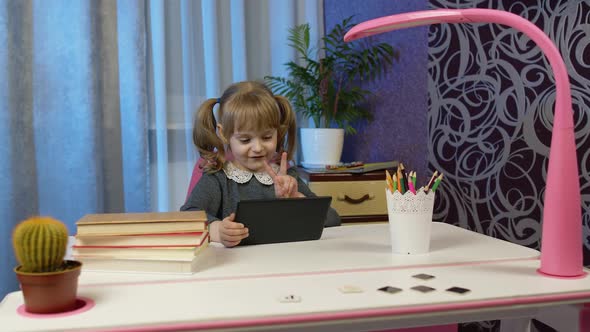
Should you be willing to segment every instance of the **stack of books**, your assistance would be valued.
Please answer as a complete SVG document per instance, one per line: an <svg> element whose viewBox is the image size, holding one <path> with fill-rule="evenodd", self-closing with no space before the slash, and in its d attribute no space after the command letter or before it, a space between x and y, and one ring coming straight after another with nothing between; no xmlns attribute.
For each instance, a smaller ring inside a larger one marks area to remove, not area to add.
<svg viewBox="0 0 590 332"><path fill-rule="evenodd" d="M76 241L73 247L73 258L82 262L84 270L105 271L140 272L189 273L197 272L197 259L209 243L209 235L206 224L206 214L202 211L187 211L183 212L88 214L75 223L77 227Z"/></svg>

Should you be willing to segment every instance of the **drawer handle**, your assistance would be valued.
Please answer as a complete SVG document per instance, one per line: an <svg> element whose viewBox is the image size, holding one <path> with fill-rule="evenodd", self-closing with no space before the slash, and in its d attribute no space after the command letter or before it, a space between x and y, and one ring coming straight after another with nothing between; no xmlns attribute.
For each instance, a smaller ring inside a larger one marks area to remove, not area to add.
<svg viewBox="0 0 590 332"><path fill-rule="evenodd" d="M363 202L374 198L374 194L370 193L371 194L366 194L360 198L356 199L352 198L345 194L338 194L337 199L341 201L345 201L351 204L359 204L363 203Z"/></svg>

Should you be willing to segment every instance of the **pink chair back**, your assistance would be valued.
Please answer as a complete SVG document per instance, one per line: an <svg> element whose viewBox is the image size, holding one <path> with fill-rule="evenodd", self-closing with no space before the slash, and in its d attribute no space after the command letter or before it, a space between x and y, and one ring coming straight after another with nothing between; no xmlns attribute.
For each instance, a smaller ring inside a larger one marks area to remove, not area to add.
<svg viewBox="0 0 590 332"><path fill-rule="evenodd" d="M187 192L187 199L194 187L198 182L202 176L203 173L199 166L203 159L199 158L195 164L193 168L193 169L190 181ZM233 156L229 151L226 155L227 160L233 160Z"/></svg>
<svg viewBox="0 0 590 332"><path fill-rule="evenodd" d="M199 162L200 163L202 159L200 157L199 160L194 165L190 181L187 193L187 199L194 187L198 182L200 179L202 175L202 171L199 166Z"/></svg>

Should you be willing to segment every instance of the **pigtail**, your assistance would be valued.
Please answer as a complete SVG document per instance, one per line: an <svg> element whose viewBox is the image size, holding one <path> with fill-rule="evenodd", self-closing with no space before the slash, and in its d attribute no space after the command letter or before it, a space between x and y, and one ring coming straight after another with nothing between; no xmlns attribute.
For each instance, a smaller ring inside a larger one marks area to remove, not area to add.
<svg viewBox="0 0 590 332"><path fill-rule="evenodd" d="M218 99L211 98L202 103L198 110L194 120L193 129L193 142L198 150L203 162L198 166L206 172L214 172L221 169L225 160L225 154L223 142L216 133L216 121L213 113L213 109Z"/></svg>
<svg viewBox="0 0 590 332"><path fill-rule="evenodd" d="M287 98L280 96L276 96L274 97L278 105L281 115L280 120L280 124L277 135L277 149L279 153L282 150L287 151L287 160L292 160L295 149L296 139L296 116Z"/></svg>

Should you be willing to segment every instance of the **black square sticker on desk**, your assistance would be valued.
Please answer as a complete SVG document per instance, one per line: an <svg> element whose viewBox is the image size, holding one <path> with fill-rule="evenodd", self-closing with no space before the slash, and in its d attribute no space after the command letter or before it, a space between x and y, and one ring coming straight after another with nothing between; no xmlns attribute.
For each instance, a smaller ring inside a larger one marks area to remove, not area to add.
<svg viewBox="0 0 590 332"><path fill-rule="evenodd" d="M464 294L470 292L470 290L465 288L454 286L456 287L453 287L446 289L446 291L451 292L458 294Z"/></svg>
<svg viewBox="0 0 590 332"><path fill-rule="evenodd" d="M428 274L422 273L414 275L411 277L423 280L427 280L435 278L434 276Z"/></svg>
<svg viewBox="0 0 590 332"><path fill-rule="evenodd" d="M402 289L390 286L385 286L380 288L377 290L382 291L390 294L394 294L402 291Z"/></svg>
<svg viewBox="0 0 590 332"><path fill-rule="evenodd" d="M417 286L411 287L411 289L424 293L427 293L435 290L435 288L430 287L422 285Z"/></svg>

